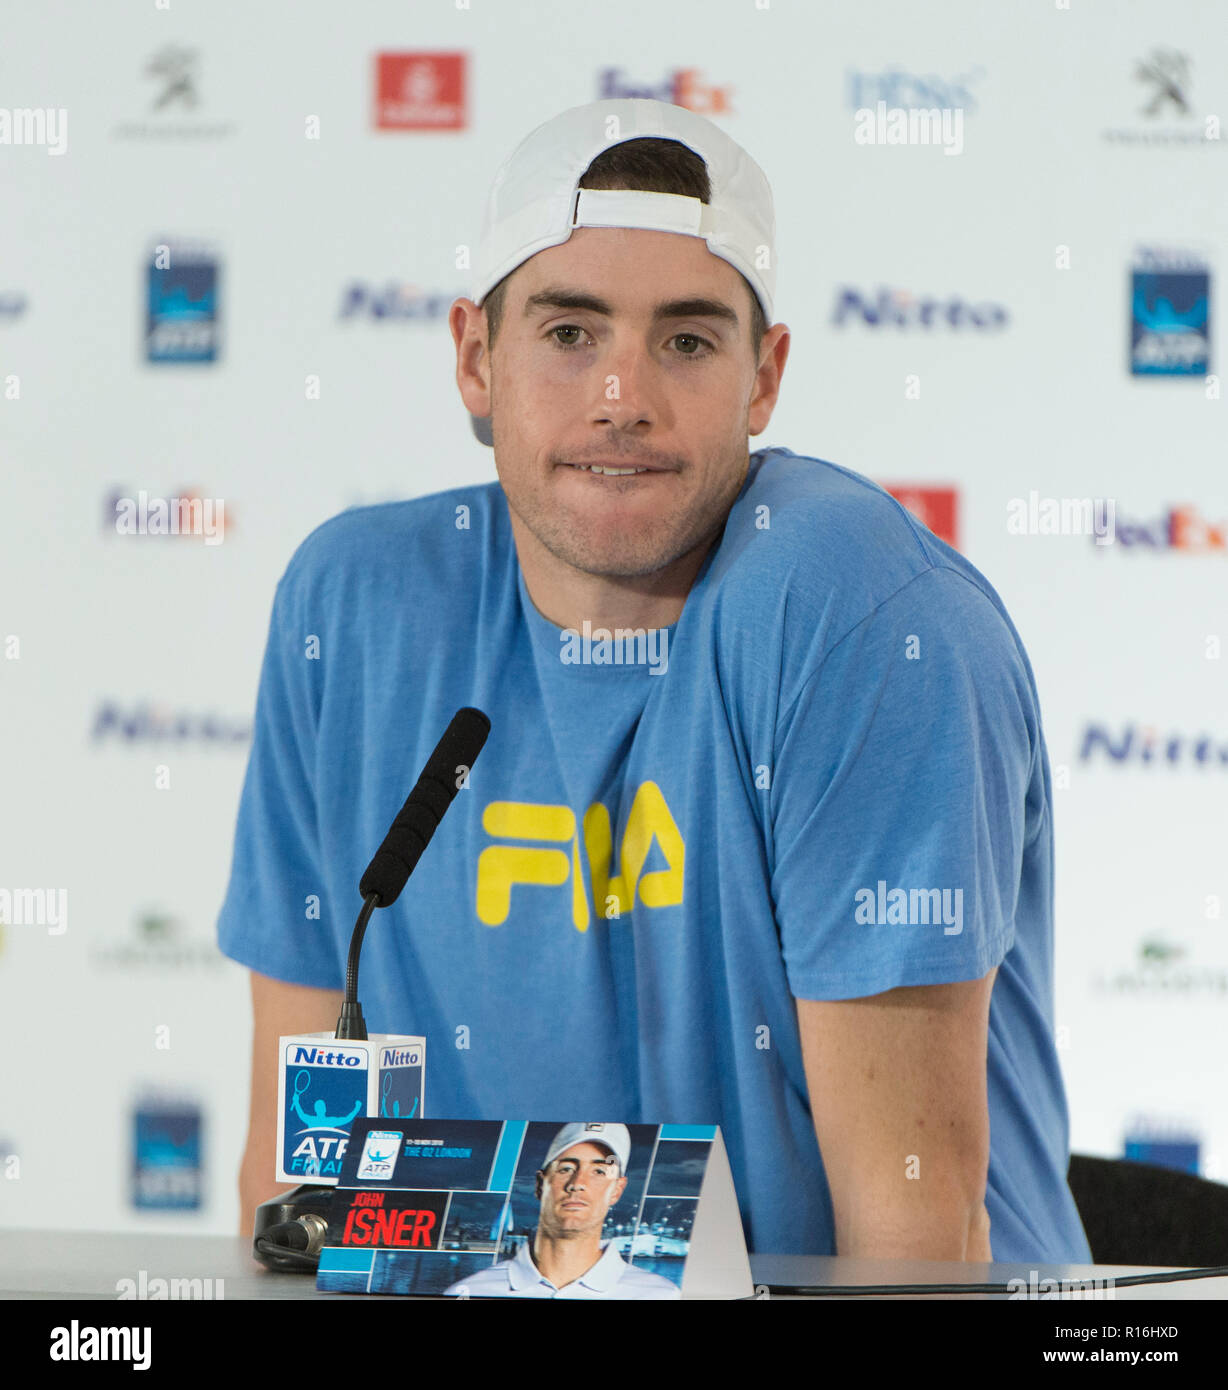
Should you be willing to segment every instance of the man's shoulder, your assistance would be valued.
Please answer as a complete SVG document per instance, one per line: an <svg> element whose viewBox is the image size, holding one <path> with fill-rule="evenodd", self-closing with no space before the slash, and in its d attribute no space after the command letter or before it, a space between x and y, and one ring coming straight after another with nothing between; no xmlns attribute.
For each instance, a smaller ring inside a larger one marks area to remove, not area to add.
<svg viewBox="0 0 1228 1390"><path fill-rule="evenodd" d="M833 651L858 630L939 634L958 647L982 649L985 660L1026 661L1026 653L1002 601L990 582L966 557L934 535L881 486L861 474L826 461L774 447L754 454L746 483L730 511L695 616L713 625L731 689L742 679L761 683L763 669L779 670L780 706L786 708Z"/></svg>
<svg viewBox="0 0 1228 1390"><path fill-rule="evenodd" d="M746 484L729 513L709 581L723 609L734 618L755 616L759 624L774 611L782 613L789 628L839 639L893 597L913 587L918 604L945 607L948 594L961 592L992 626L1007 612L992 585L970 561L920 523L899 501L873 480L847 468L780 447L754 454Z"/></svg>
<svg viewBox="0 0 1228 1390"><path fill-rule="evenodd" d="M855 573L873 584L878 591L887 592L934 565L967 563L958 553L928 530L882 486L862 474L820 458L800 455L782 447L754 454L745 486L729 513L720 551L726 565L755 566L848 581Z"/></svg>
<svg viewBox="0 0 1228 1390"><path fill-rule="evenodd" d="M411 586L422 580L425 588L438 592L445 575L455 583L470 567L481 567L504 538L506 512L501 488L496 482L455 488L418 497L350 508L317 525L296 547L278 584L279 592L305 597L342 593L356 585L372 585L391 579Z"/></svg>

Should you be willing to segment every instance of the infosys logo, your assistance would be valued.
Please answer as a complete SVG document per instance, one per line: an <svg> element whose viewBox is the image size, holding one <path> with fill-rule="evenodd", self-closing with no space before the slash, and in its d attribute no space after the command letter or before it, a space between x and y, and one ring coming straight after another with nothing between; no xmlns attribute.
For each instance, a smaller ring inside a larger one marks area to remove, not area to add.
<svg viewBox="0 0 1228 1390"><path fill-rule="evenodd" d="M920 329L928 331L962 331L986 333L1002 332L1010 322L1006 306L988 301L972 303L958 296L940 297L917 295L905 290L880 286L873 294L845 284L838 288L831 323L840 329L852 320L871 328Z"/></svg>

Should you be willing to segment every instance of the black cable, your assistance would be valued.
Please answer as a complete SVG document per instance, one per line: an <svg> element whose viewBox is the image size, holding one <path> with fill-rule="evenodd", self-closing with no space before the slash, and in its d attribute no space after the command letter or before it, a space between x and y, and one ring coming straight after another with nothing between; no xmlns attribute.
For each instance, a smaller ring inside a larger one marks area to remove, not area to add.
<svg viewBox="0 0 1228 1390"><path fill-rule="evenodd" d="M821 1286L768 1285L769 1295L808 1297L837 1296L965 1294L1012 1294L1018 1291L1009 1284L883 1285ZM1093 1295L1101 1287L1118 1288L1196 1279L1228 1276L1228 1266L1196 1268L1123 1277L1097 1276L1063 1279L1047 1275L1047 1281L1055 1283L1060 1293L1063 1282L1078 1287L1081 1291ZM1088 1290L1082 1287L1089 1284L1094 1286Z"/></svg>
<svg viewBox="0 0 1228 1390"><path fill-rule="evenodd" d="M314 1272L318 1270L318 1255L310 1255L275 1243L264 1235L255 1240L255 1247L262 1255L278 1261L282 1261L305 1270Z"/></svg>

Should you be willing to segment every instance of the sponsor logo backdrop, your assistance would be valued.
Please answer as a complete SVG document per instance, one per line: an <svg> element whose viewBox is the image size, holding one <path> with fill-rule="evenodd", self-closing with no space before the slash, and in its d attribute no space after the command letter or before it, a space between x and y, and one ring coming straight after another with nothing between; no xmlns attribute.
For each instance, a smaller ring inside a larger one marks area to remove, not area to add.
<svg viewBox="0 0 1228 1390"><path fill-rule="evenodd" d="M778 315L794 335L781 403L760 445L781 444L849 466L881 482L983 570L1002 595L1033 659L1053 766L1057 856L1057 1030L1078 1151L1151 1158L1228 1179L1223 1043L1228 1017L1228 407L1222 392L1228 192L1228 35L1213 0L1104 7L947 2L940 20L906 0L819 9L764 0L623 0L617 12L526 0L511 6L247 6L236 0L91 10L53 0L9 14L0 61L0 437L4 543L0 550L0 884L12 893L12 920L0 927L0 1014L11 1062L0 1076L0 1224L232 1231L237 1216L236 1171L247 1121L248 978L213 946L274 585L307 531L342 508L494 479L493 463L458 399L446 308L468 285L457 249L476 244L488 182L516 140L561 109L602 97L653 96L693 107L745 144L774 183L779 231ZM932 142L906 142L922 126L889 113L933 108ZM78 1178L76 1134L90 1135L88 1180Z"/></svg>

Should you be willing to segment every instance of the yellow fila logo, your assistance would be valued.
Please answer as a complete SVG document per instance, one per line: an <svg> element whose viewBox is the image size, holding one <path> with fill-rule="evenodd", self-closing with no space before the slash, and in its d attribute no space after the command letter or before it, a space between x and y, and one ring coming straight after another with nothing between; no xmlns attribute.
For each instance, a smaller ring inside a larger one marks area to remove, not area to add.
<svg viewBox="0 0 1228 1390"><path fill-rule="evenodd" d="M566 806L500 801L488 803L482 817L483 829L494 838L519 842L492 846L482 850L478 862L476 909L480 922L497 927L509 917L513 884L556 885L571 884L571 917L576 930L586 931L590 922L589 887L595 904L607 921L631 910L637 897L648 908L682 903L685 844L659 787L649 780L637 788L621 843L619 857L622 873L611 877L612 837L609 813L603 804L595 801L584 814L582 831L590 878L586 884L580 861L580 836L573 811ZM641 873L655 837L669 868ZM568 847L546 848L519 843L528 840Z"/></svg>

